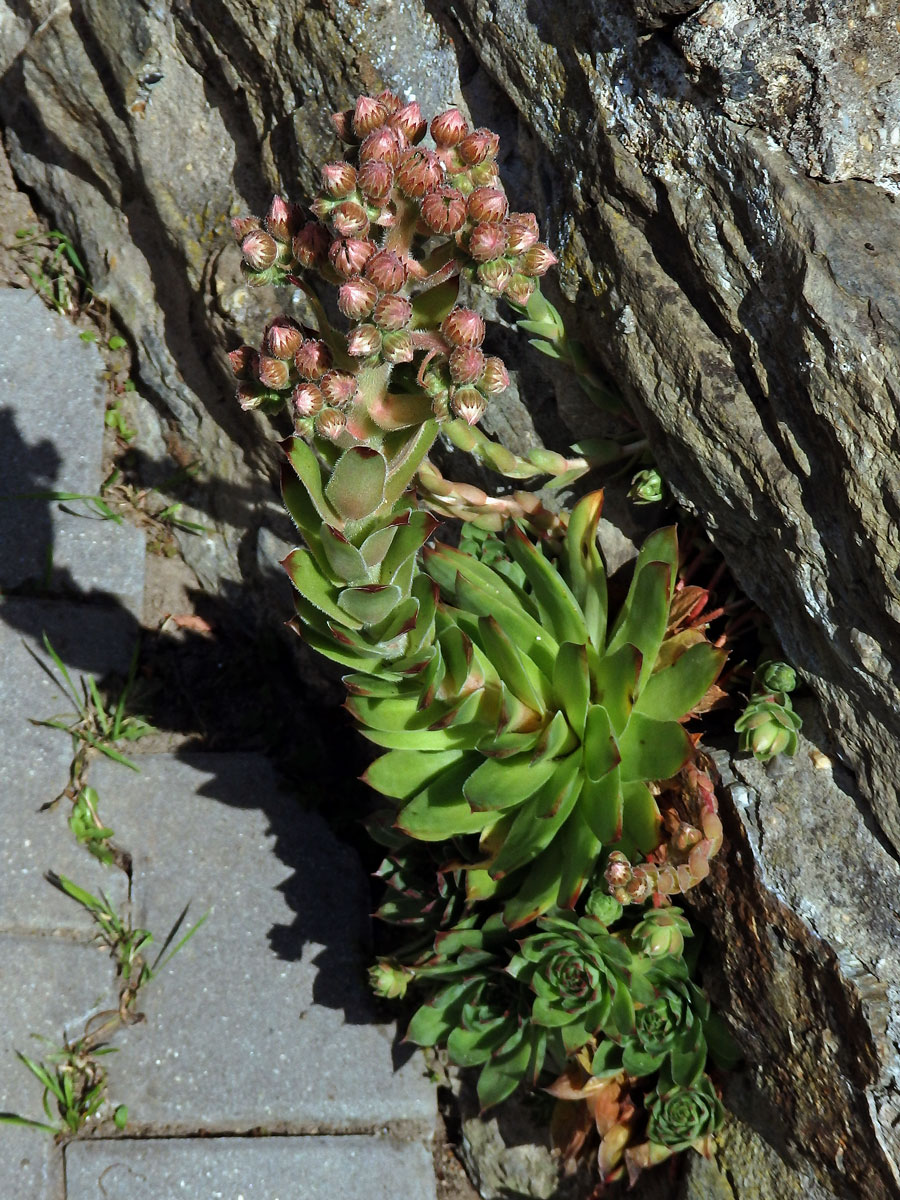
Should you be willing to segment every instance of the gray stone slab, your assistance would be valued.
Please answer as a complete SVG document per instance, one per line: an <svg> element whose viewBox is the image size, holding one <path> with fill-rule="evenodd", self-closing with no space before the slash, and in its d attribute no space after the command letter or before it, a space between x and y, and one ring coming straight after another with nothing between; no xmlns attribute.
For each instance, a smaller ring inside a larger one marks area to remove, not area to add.
<svg viewBox="0 0 900 1200"><path fill-rule="evenodd" d="M106 1140L70 1144L66 1150L67 1200L335 1200L335 1196L355 1200L434 1200L436 1193L430 1153L421 1145L397 1142L388 1138L352 1136L202 1139L158 1139L147 1141Z"/></svg>
<svg viewBox="0 0 900 1200"><path fill-rule="evenodd" d="M110 670L127 671L137 632L136 622L124 612L20 599L0 603L0 930L19 931L69 932L83 937L95 929L90 914L47 883L43 875L50 869L74 879L90 890L104 889L116 905L125 902L128 882L122 872L105 868L77 844L68 827L69 801L63 800L51 811L38 811L66 787L73 750L67 733L31 725L29 718L43 719L69 714L74 706L29 653L29 647L47 664L51 663L40 639L43 630L68 667L76 686L81 673L92 673L98 678ZM107 798L100 794L102 815Z"/></svg>
<svg viewBox="0 0 900 1200"><path fill-rule="evenodd" d="M28 581L47 585L54 591L98 592L117 597L139 616L143 582L144 535L134 527L67 514L53 501L8 498L23 493L55 491L96 495L102 480L102 442L107 385L101 376L105 366L95 345L82 342L70 321L46 308L36 296L23 290L0 289L0 459L3 463L0 498L0 586L13 589ZM48 575L48 555L53 564Z"/></svg>
<svg viewBox="0 0 900 1200"><path fill-rule="evenodd" d="M151 985L142 1004L148 1022L133 1029L109 1070L128 1084L133 1127L160 1133L262 1129L273 1132L359 1131L389 1125L430 1135L435 1121L435 1095L417 1051L395 1072L392 1056L395 1028L376 1023L365 981L368 931L366 884L356 855L336 840L318 814L305 811L297 797L280 793L267 760L253 754L216 754L177 759L164 755L142 757L140 776L106 762L93 768L100 794L117 797L109 817L134 855L133 892L138 923L163 934L189 901L193 921L209 908L209 921Z"/></svg>
<svg viewBox="0 0 900 1200"><path fill-rule="evenodd" d="M31 1035L49 1038L58 1047L64 1036L78 1037L88 1018L114 1004L114 970L108 956L93 946L72 944L52 937L0 935L0 1068L0 1110L43 1121L47 1120L42 1108L42 1086L15 1057L16 1050L39 1060L52 1048ZM62 1153L49 1134L25 1128L0 1126L0 1196L14 1200L64 1200Z"/></svg>

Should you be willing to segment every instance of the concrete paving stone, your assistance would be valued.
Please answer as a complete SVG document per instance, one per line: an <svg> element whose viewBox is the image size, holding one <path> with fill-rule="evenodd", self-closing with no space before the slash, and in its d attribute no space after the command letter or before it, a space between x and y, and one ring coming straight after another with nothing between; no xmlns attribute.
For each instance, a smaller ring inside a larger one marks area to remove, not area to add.
<svg viewBox="0 0 900 1200"><path fill-rule="evenodd" d="M109 1070L129 1089L132 1127L157 1133L240 1132L260 1128L273 1132L351 1132L386 1126L431 1135L435 1119L435 1095L419 1055L404 1047L406 1061L396 1071L392 1060L393 1026L376 1023L365 980L368 932L366 883L356 855L337 841L318 814L303 810L297 797L279 792L271 766L261 756L235 753L185 756L144 755L139 776L109 762L92 768L101 795L117 795L109 818L134 855L133 890L137 922L163 936L189 901L189 924L210 909L208 921L147 990L142 1004L148 1022L133 1029Z"/></svg>
<svg viewBox="0 0 900 1200"><path fill-rule="evenodd" d="M332 1200L336 1197L359 1200L434 1200L436 1192L431 1157L425 1147L384 1138L347 1135L339 1137L303 1137L202 1139L106 1140L70 1144L66 1150L67 1200Z"/></svg>
<svg viewBox="0 0 900 1200"><path fill-rule="evenodd" d="M54 809L40 812L41 806L53 800L67 784L73 749L68 733L32 725L29 720L68 715L74 706L28 651L29 646L46 663L51 663L40 638L44 630L78 686L80 673L92 673L98 678L112 670L127 672L138 627L129 615L119 610L19 599L0 603L0 864L0 931L68 932L84 937L96 928L89 914L42 878L48 869L69 877L95 893L102 888L117 905L127 899L127 880L122 872L104 867L76 842L68 826L69 802L63 799ZM100 792L102 816L108 799Z"/></svg>
<svg viewBox="0 0 900 1200"><path fill-rule="evenodd" d="M15 1057L16 1050L38 1060L60 1045L64 1036L79 1037L89 1017L114 1005L115 998L114 969L108 954L88 945L77 945L53 937L0 935L0 1064L0 1110L46 1122L41 1102L42 1086ZM8 1200L64 1200L62 1153L49 1134L21 1127L0 1126L0 1196ZM52 1040L52 1046L35 1039L32 1034Z"/></svg>
<svg viewBox="0 0 900 1200"><path fill-rule="evenodd" d="M69 515L49 500L9 499L23 493L58 491L95 495L102 481L102 443L107 385L102 378L104 364L96 346L82 342L70 321L46 308L34 294L22 290L0 289L0 456L4 464L0 504L0 587L14 588L27 581L48 582L52 591L100 593L120 598L137 616L140 612L144 534L130 526ZM48 554L52 556L52 573L46 581Z"/></svg>

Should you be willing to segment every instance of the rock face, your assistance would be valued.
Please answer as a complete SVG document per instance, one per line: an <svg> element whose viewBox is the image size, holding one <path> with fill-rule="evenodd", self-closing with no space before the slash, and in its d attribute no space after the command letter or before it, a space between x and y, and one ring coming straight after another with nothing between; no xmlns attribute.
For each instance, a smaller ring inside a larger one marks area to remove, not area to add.
<svg viewBox="0 0 900 1200"><path fill-rule="evenodd" d="M685 504L701 513L740 584L771 618L787 653L813 689L842 764L826 790L803 756L779 782L748 772L731 823L731 859L705 904L726 967L721 998L752 1064L728 1100L740 1119L726 1138L721 1165L690 1168L691 1196L900 1196L896 1142L898 1055L896 876L900 847L900 593L897 244L900 231L900 55L895 7L880 0L713 0L595 0L561 9L547 0L431 0L318 0L134 3L98 0L53 9L41 0L0 0L0 114L15 180L82 248L93 287L111 304L134 343L147 410L170 450L201 455L218 477L219 550L190 550L209 587L257 557L256 533L271 503L264 444L232 403L223 351L258 331L278 298L245 290L226 223L234 212L261 212L276 188L298 199L312 190L318 161L336 150L326 118L361 90L390 86L432 111L457 101L501 133L508 154L500 166L518 205L534 208L560 257L563 293L578 306L567 315L628 397L666 477Z"/></svg>

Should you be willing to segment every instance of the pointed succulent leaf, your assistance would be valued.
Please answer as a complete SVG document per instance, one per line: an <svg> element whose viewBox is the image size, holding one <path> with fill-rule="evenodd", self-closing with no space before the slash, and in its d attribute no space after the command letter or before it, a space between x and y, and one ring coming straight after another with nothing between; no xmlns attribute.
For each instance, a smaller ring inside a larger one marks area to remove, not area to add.
<svg viewBox="0 0 900 1200"><path fill-rule="evenodd" d="M596 838L604 845L611 845L618 841L622 834L623 810L623 800L620 770L616 767L597 780L586 777L584 782L580 810L586 823Z"/></svg>
<svg viewBox="0 0 900 1200"><path fill-rule="evenodd" d="M463 785L463 794L474 812L482 813L511 808L523 803L547 782L555 768L555 762L547 758L534 763L529 753L501 760L487 758L471 774Z"/></svg>
<svg viewBox="0 0 900 1200"><path fill-rule="evenodd" d="M692 743L682 726L673 721L657 721L635 711L618 740L623 781L636 780L656 781L671 778L681 769L691 756Z"/></svg>
<svg viewBox="0 0 900 1200"><path fill-rule="evenodd" d="M390 547L398 527L397 521L375 530L366 537L360 545L359 550L367 567L373 568L381 564Z"/></svg>
<svg viewBox="0 0 900 1200"><path fill-rule="evenodd" d="M657 848L661 839L661 820L655 800L647 785L639 780L622 784L623 804L623 839L646 855Z"/></svg>
<svg viewBox="0 0 900 1200"><path fill-rule="evenodd" d="M540 758L557 758L574 750L579 743L577 739L573 734L562 711L557 711L541 733L532 758L533 762Z"/></svg>
<svg viewBox="0 0 900 1200"><path fill-rule="evenodd" d="M385 439L385 446L391 449L388 458L388 468L384 491L385 502L392 506L410 485L416 472L433 444L438 432L437 422L433 420L426 420L415 428L411 434L407 430L402 431L402 443L394 450L393 439L394 435L388 435Z"/></svg>
<svg viewBox="0 0 900 1200"><path fill-rule="evenodd" d="M401 810L396 821L397 827L410 836L422 841L441 841L471 833L479 833L497 818L494 812L474 812L463 797L462 790L470 763L464 759L457 765L446 770L436 777Z"/></svg>
<svg viewBox="0 0 900 1200"><path fill-rule="evenodd" d="M560 846L562 856L556 902L560 908L572 908L593 874L602 845L585 819L582 802L574 810L562 828L556 840Z"/></svg>
<svg viewBox="0 0 900 1200"><path fill-rule="evenodd" d="M387 467L384 457L375 449L365 446L354 446L344 452L336 463L325 489L326 498L333 508L346 521L360 521L369 516L384 502Z"/></svg>
<svg viewBox="0 0 900 1200"><path fill-rule="evenodd" d="M605 645L607 616L607 588L606 573L598 547L596 538L603 500L603 491L596 491L582 498L571 513L565 541L565 554L566 572L570 587L583 612L590 639L595 647L601 648Z"/></svg>
<svg viewBox="0 0 900 1200"><path fill-rule="evenodd" d="M652 1054L643 1049L637 1044L630 1040L625 1045L621 1064L623 1069L630 1074L638 1076L649 1075L659 1069L666 1057L665 1053Z"/></svg>
<svg viewBox="0 0 900 1200"><path fill-rule="evenodd" d="M336 588L321 572L309 550L299 547L288 554L281 564L285 569L293 585L303 597L318 610L335 620L354 629L360 629L365 621L361 618L339 605Z"/></svg>
<svg viewBox="0 0 900 1200"><path fill-rule="evenodd" d="M678 720L693 709L703 698L718 676L727 656L726 651L715 648L707 642L701 642L690 648L677 659L673 665L651 675L641 692L635 704L635 711L656 720Z"/></svg>
<svg viewBox="0 0 900 1200"><path fill-rule="evenodd" d="M356 695L348 697L345 706L360 724L369 729L390 731L408 729L426 729L431 723L431 715L419 709L416 695L395 696L387 698L369 697Z"/></svg>
<svg viewBox="0 0 900 1200"><path fill-rule="evenodd" d="M455 592L457 575L489 594L492 600L515 612L521 610L534 620L537 616L537 608L531 599L509 579L472 555L441 543L424 551L425 568L449 597Z"/></svg>
<svg viewBox="0 0 900 1200"><path fill-rule="evenodd" d="M306 643L318 653L341 666L354 670L377 671L383 664L384 659L376 654L366 655L356 648L344 646L327 633L321 633L304 620L297 631Z"/></svg>
<svg viewBox="0 0 900 1200"><path fill-rule="evenodd" d="M581 736L585 728L590 698L590 681L586 645L565 641L560 647L553 674L553 690L555 699L564 711L571 727L577 735Z"/></svg>
<svg viewBox="0 0 900 1200"><path fill-rule="evenodd" d="M280 443L290 465L305 488L311 502L321 519L332 524L340 524L340 517L332 507L325 494L322 469L313 451L301 437L291 437Z"/></svg>
<svg viewBox="0 0 900 1200"><path fill-rule="evenodd" d="M415 329L432 329L439 325L449 313L457 302L460 281L458 275L439 284L419 293L413 300L413 309L412 324Z"/></svg>
<svg viewBox="0 0 900 1200"><path fill-rule="evenodd" d="M616 628L608 647L609 654L628 644L635 646L641 654L642 661L638 684L638 693L649 678L657 658L667 625L674 573L669 564L654 561L646 564L635 575L623 608L626 617Z"/></svg>
<svg viewBox="0 0 900 1200"><path fill-rule="evenodd" d="M551 679L558 646L550 633L520 607L515 609L499 602L488 590L457 574L454 596L457 605L467 613L495 618L522 652L533 662L547 679Z"/></svg>
<svg viewBox="0 0 900 1200"><path fill-rule="evenodd" d="M688 1049L679 1049L672 1052L670 1058L670 1069L672 1078L675 1084L687 1088L694 1086L703 1073L706 1064L707 1050L705 1041L701 1036L697 1045Z"/></svg>
<svg viewBox="0 0 900 1200"><path fill-rule="evenodd" d="M609 717L613 732L618 735L625 729L632 712L642 660L640 653L634 645L626 643L617 650L602 657L593 670L594 680L593 697L597 704L603 706Z"/></svg>
<svg viewBox="0 0 900 1200"><path fill-rule="evenodd" d="M391 523L396 526L392 542L382 561L380 575L382 582L389 582L393 580L398 570L405 564L414 562L416 553L432 534L437 526L437 522L430 512L417 511L406 514L404 519Z"/></svg>
<svg viewBox="0 0 900 1200"><path fill-rule="evenodd" d="M420 791L444 771L458 765L467 752L463 750L455 749L424 754L417 751L400 750L390 751L377 759L369 766L363 776L364 781L383 795L402 800L407 800ZM477 760L471 755L472 762Z"/></svg>
<svg viewBox="0 0 900 1200"><path fill-rule="evenodd" d="M558 571L544 556L540 550L522 531L518 526L512 525L506 537L506 544L512 558L521 567L530 583L544 622L558 642L568 641L583 644L588 642L589 638L583 614L569 588Z"/></svg>
<svg viewBox="0 0 900 1200"><path fill-rule="evenodd" d="M306 486L289 463L284 462L281 469L281 479L282 495L285 506L294 523L303 535L310 547L314 550L318 532L322 522L320 514L312 500Z"/></svg>
<svg viewBox="0 0 900 1200"><path fill-rule="evenodd" d="M621 762L621 754L612 727L608 711L603 705L596 704L589 707L584 725L583 745L585 776L592 781L600 780Z"/></svg>
<svg viewBox="0 0 900 1200"><path fill-rule="evenodd" d="M399 587L395 585L385 585L371 584L358 587L345 588L338 596L338 603L341 609L363 625L375 625L389 616L403 598Z"/></svg>
<svg viewBox="0 0 900 1200"><path fill-rule="evenodd" d="M480 1065L488 1060L504 1041L508 1040L513 1027L508 1019L501 1018L491 1026L470 1031L459 1026L450 1032L447 1042L448 1056L453 1063L461 1067L471 1067Z"/></svg>
<svg viewBox="0 0 900 1200"><path fill-rule="evenodd" d="M499 853L489 869L491 876L498 880L534 860L550 843L576 803L579 791L580 756L576 753L560 761L547 783L520 809Z"/></svg>
<svg viewBox="0 0 900 1200"><path fill-rule="evenodd" d="M320 541L329 566L338 579L351 583L367 582L368 568L359 550L349 542L342 532L323 522L320 527Z"/></svg>
<svg viewBox="0 0 900 1200"><path fill-rule="evenodd" d="M547 706L547 681L528 656L521 654L493 616L485 616L478 619L479 641L487 656L503 681L519 700L537 713L545 713Z"/></svg>

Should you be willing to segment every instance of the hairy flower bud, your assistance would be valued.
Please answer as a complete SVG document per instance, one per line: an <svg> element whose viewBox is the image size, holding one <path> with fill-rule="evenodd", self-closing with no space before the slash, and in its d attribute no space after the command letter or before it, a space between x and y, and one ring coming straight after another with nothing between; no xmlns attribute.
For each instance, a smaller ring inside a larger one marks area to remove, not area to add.
<svg viewBox="0 0 900 1200"><path fill-rule="evenodd" d="M610 887L617 888L627 885L632 880L632 871L630 863L626 856L621 851L614 851L610 854L605 873L605 877Z"/></svg>
<svg viewBox="0 0 900 1200"><path fill-rule="evenodd" d="M417 144L425 134L427 127L427 122L423 119L418 102L414 101L400 108L389 117L389 125L400 132L410 144Z"/></svg>
<svg viewBox="0 0 900 1200"><path fill-rule="evenodd" d="M522 254L536 243L539 238L539 230L536 216L532 213L520 213L516 212L509 214L507 225L509 253L516 255Z"/></svg>
<svg viewBox="0 0 900 1200"><path fill-rule="evenodd" d="M378 297L378 289L369 280L361 278L354 278L341 285L338 294L338 307L342 314L352 320L358 320L368 315L372 310Z"/></svg>
<svg viewBox="0 0 900 1200"><path fill-rule="evenodd" d="M385 295L380 298L375 305L372 315L374 323L384 331L395 331L403 329L409 324L412 316L412 303L404 297L393 295Z"/></svg>
<svg viewBox="0 0 900 1200"><path fill-rule="evenodd" d="M410 333L404 329L400 330L385 332L382 339L381 353L384 360L395 364L413 361L414 350Z"/></svg>
<svg viewBox="0 0 900 1200"><path fill-rule="evenodd" d="M282 390L290 385L290 373L288 364L282 359L261 355L258 366L259 378L264 387L276 390Z"/></svg>
<svg viewBox="0 0 900 1200"><path fill-rule="evenodd" d="M499 148L499 136L486 128L480 128L466 136L459 142L457 148L463 160L468 164L473 166L495 156Z"/></svg>
<svg viewBox="0 0 900 1200"><path fill-rule="evenodd" d="M434 152L420 148L404 151L395 175L395 183L407 196L415 198L423 197L430 190L442 184L443 180L443 172L440 161Z"/></svg>
<svg viewBox="0 0 900 1200"><path fill-rule="evenodd" d="M451 148L457 145L469 132L469 126L457 108L450 108L435 117L431 122L430 131L435 144L442 148Z"/></svg>
<svg viewBox="0 0 900 1200"><path fill-rule="evenodd" d="M247 234L241 242L241 249L243 257L247 264L255 270L266 270L275 263L278 252L278 247L273 237L263 230L255 230Z"/></svg>
<svg viewBox="0 0 900 1200"><path fill-rule="evenodd" d="M338 238L331 244L328 254L329 259L332 265L338 273L347 277L360 274L368 260L375 252L375 246L372 241L353 238Z"/></svg>
<svg viewBox="0 0 900 1200"><path fill-rule="evenodd" d="M332 124L341 140L348 144L352 145L358 143L360 138L355 135L352 125L353 117L353 110L347 110L342 112L333 113L330 119Z"/></svg>
<svg viewBox="0 0 900 1200"><path fill-rule="evenodd" d="M302 334L296 322L287 317L283 316L275 319L268 328L265 339L265 343L269 351L274 357L282 359L291 359L304 340Z"/></svg>
<svg viewBox="0 0 900 1200"><path fill-rule="evenodd" d="M436 233L443 235L454 233L461 229L465 223L467 214L465 198L458 189L451 187L440 187L432 190L422 200L421 215L426 224Z"/></svg>
<svg viewBox="0 0 900 1200"><path fill-rule="evenodd" d="M356 396L358 385L355 376L344 372L336 371L328 371L319 382L320 389L328 404L334 407L339 408L349 403Z"/></svg>
<svg viewBox="0 0 900 1200"><path fill-rule="evenodd" d="M347 353L354 357L368 357L378 353L381 347L382 336L379 330L372 324L362 324L351 330L347 340Z"/></svg>
<svg viewBox="0 0 900 1200"><path fill-rule="evenodd" d="M349 237L365 237L368 233L370 224L368 216L364 208L354 201L343 201L330 211L329 219L335 231L342 236Z"/></svg>
<svg viewBox="0 0 900 1200"><path fill-rule="evenodd" d="M236 391L236 395L240 408L244 411L251 411L259 407L265 397L265 392L260 388L259 383L241 382Z"/></svg>
<svg viewBox="0 0 900 1200"><path fill-rule="evenodd" d="M407 276L406 266L402 260L395 252L388 250L383 250L374 254L367 262L365 266L365 275L381 292L396 293L404 286Z"/></svg>
<svg viewBox="0 0 900 1200"><path fill-rule="evenodd" d="M332 355L330 349L324 341L311 339L303 342L296 352L294 358L294 363L299 374L308 380L318 380L332 365Z"/></svg>
<svg viewBox="0 0 900 1200"><path fill-rule="evenodd" d="M291 399L294 411L298 417L309 417L314 416L321 411L324 405L324 398L320 389L313 383L305 382L298 385L293 391Z"/></svg>
<svg viewBox="0 0 900 1200"><path fill-rule="evenodd" d="M520 307L526 307L536 287L535 279L517 272L512 275L504 290L506 298Z"/></svg>
<svg viewBox="0 0 900 1200"><path fill-rule="evenodd" d="M485 323L481 316L474 311L463 307L455 307L444 319L441 325L441 331L448 342L454 346L472 347L478 346L483 342L485 334Z"/></svg>
<svg viewBox="0 0 900 1200"><path fill-rule="evenodd" d="M258 369L259 355L256 349L247 345L243 345L232 351L228 355L234 375L239 380L248 381L258 379Z"/></svg>
<svg viewBox="0 0 900 1200"><path fill-rule="evenodd" d="M251 232L261 229L260 221L254 217L246 216L233 218L230 223L233 231L238 241L241 241Z"/></svg>
<svg viewBox="0 0 900 1200"><path fill-rule="evenodd" d="M519 271L526 276L535 277L543 276L548 270L558 262L557 258L544 243L536 243L523 253L518 260L516 265Z"/></svg>
<svg viewBox="0 0 900 1200"><path fill-rule="evenodd" d="M376 99L366 96L361 96L357 99L351 123L353 133L359 138L363 138L369 133L383 125L387 119L388 113L386 106Z"/></svg>
<svg viewBox="0 0 900 1200"><path fill-rule="evenodd" d="M298 206L286 202L279 196L274 196L265 219L266 229L277 240L283 242L289 242L298 229L301 221L301 214Z"/></svg>
<svg viewBox="0 0 900 1200"><path fill-rule="evenodd" d="M509 376L504 363L499 357L489 356L485 361L484 369L480 377L477 381L479 389L487 395L495 395L504 391L509 385Z"/></svg>
<svg viewBox="0 0 900 1200"><path fill-rule="evenodd" d="M474 384L483 372L486 360L482 351L476 347L456 347L449 356L449 369L451 377L456 384Z"/></svg>
<svg viewBox="0 0 900 1200"><path fill-rule="evenodd" d="M506 258L498 258L490 261L479 263L476 272L478 280L486 289L499 295L504 292L514 272L512 266Z"/></svg>
<svg viewBox="0 0 900 1200"><path fill-rule="evenodd" d="M360 190L369 201L377 203L382 201L389 195L392 188L394 175L392 167L386 162L374 160L370 160L361 165L357 178L357 182Z"/></svg>
<svg viewBox="0 0 900 1200"><path fill-rule="evenodd" d="M389 115L395 113L400 107L402 102L398 96L386 88L376 96L376 99L383 104Z"/></svg>
<svg viewBox="0 0 900 1200"><path fill-rule="evenodd" d="M507 240L506 232L502 225L484 222L475 226L469 237L468 244L468 252L476 262L485 262L496 259L502 256L506 250Z"/></svg>
<svg viewBox="0 0 900 1200"><path fill-rule="evenodd" d="M316 432L321 436L330 440L336 440L346 427L346 417L338 411L332 408L325 408L316 416L315 426Z"/></svg>
<svg viewBox="0 0 900 1200"><path fill-rule="evenodd" d="M502 189L489 187L478 187L468 196L467 209L469 217L473 222L502 222L508 213L508 202L505 194Z"/></svg>
<svg viewBox="0 0 900 1200"><path fill-rule="evenodd" d="M401 146L397 133L391 128L385 126L371 132L364 140L360 147L359 154L360 164L376 161L387 163L391 168L396 167L400 160L401 152Z"/></svg>
<svg viewBox="0 0 900 1200"><path fill-rule="evenodd" d="M311 269L321 267L327 261L331 238L326 227L317 221L308 221L292 241L292 249L294 257L304 268Z"/></svg>
<svg viewBox="0 0 900 1200"><path fill-rule="evenodd" d="M330 199L343 199L351 195L356 188L357 172L351 164L342 160L323 165L321 174L323 191Z"/></svg>
<svg viewBox="0 0 900 1200"><path fill-rule="evenodd" d="M451 394L450 403L451 409L455 416L464 420L470 425L474 425L480 420L487 408L487 401L476 388L468 386L456 388Z"/></svg>

